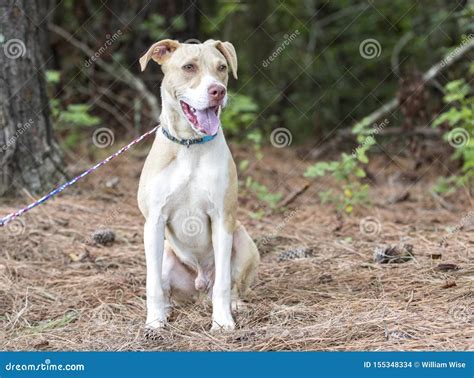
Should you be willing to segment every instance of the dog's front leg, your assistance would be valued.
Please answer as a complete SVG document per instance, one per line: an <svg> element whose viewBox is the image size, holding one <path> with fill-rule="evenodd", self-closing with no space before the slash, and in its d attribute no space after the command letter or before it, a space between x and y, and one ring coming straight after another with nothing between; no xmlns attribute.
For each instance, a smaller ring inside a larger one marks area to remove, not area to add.
<svg viewBox="0 0 474 378"><path fill-rule="evenodd" d="M144 229L144 239L146 262L146 270L147 274L146 281L146 294L147 314L146 327L154 329L164 327L167 319L167 312L169 309L168 300L169 302L168 294L164 292L162 281L162 264L164 248L164 236L166 220L160 215L150 215L146 221Z"/></svg>
<svg viewBox="0 0 474 378"><path fill-rule="evenodd" d="M213 311L213 321L212 330L230 330L234 329L235 325L231 312L231 254L233 234L229 233L224 226L224 221L221 217L217 217L211 220L212 224L212 240L214 252L215 266L215 280L212 293Z"/></svg>

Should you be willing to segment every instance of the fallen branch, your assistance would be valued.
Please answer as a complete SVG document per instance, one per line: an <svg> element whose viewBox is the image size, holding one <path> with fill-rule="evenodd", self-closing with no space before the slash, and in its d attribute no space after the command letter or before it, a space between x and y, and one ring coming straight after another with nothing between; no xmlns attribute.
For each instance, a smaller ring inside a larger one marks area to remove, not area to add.
<svg viewBox="0 0 474 378"><path fill-rule="evenodd" d="M468 43L465 44L458 48L456 54L448 54L440 61L434 65L424 73L423 77L424 83L432 80L441 72L452 65L464 56L469 51L474 48L474 38L471 38ZM384 104L379 108L370 114L361 121L368 125L376 123L381 118L397 109L400 104L398 98L395 98ZM353 134L351 128L343 130L337 134L337 136L327 143L320 147L312 149L309 153L311 158L316 159L334 149L340 142L342 137L348 137ZM392 128L383 130L377 135L395 135L402 131L405 135L408 133L412 135L419 134L425 136L435 136L439 135L439 131L425 127L423 128L416 128L409 130L405 130Z"/></svg>
<svg viewBox="0 0 474 378"><path fill-rule="evenodd" d="M287 206L295 200L301 195L309 188L312 183L306 182L302 187L298 188L287 195L283 200L278 203L278 207L285 207Z"/></svg>
<svg viewBox="0 0 474 378"><path fill-rule="evenodd" d="M422 136L426 138L439 138L443 134L442 130L429 127L417 127L409 129L405 129L400 127L395 128L389 128L380 130L377 134L377 137L383 137L398 136L402 134L405 136ZM335 137L334 137L326 143L317 148L313 148L310 152L310 156L312 159L316 159L330 152L335 150L338 145L344 140L352 140L356 138L356 136L353 132L351 126L338 131Z"/></svg>
<svg viewBox="0 0 474 378"><path fill-rule="evenodd" d="M441 136L444 132L442 130L424 126L425 127L406 128L396 127L379 130L376 134L378 136L397 136L402 134L405 136L420 135L426 137L437 137ZM339 131L338 135L342 137L355 138L352 128L346 128Z"/></svg>
<svg viewBox="0 0 474 378"><path fill-rule="evenodd" d="M424 73L423 78L424 82L428 82L434 78L440 73L452 65L459 60L469 51L474 48L474 38L471 38L467 43L458 48L457 54L450 54L446 55L443 59L434 65ZM390 101L386 103L363 119L363 122L369 124L369 125L374 123L381 118L389 113L393 112L399 105L399 99L395 98Z"/></svg>
<svg viewBox="0 0 474 378"><path fill-rule="evenodd" d="M152 112L153 118L157 121L159 120L160 108L157 97L147 89L143 81L134 75L127 69L115 61L111 62L106 62L100 59L98 59L94 62L106 72L117 80L120 81L139 93L149 106ZM96 53L84 43L74 37L74 36L64 29L50 22L47 27L53 32L61 37L88 56L92 56Z"/></svg>

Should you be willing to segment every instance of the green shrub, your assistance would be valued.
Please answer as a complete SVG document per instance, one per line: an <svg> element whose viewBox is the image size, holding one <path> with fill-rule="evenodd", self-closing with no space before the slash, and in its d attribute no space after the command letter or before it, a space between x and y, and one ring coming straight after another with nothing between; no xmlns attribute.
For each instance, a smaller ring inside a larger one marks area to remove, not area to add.
<svg viewBox="0 0 474 378"><path fill-rule="evenodd" d="M65 108L57 97L50 100L50 105L53 121L54 129L60 132L65 132L66 134L63 144L70 149L76 146L80 139L81 128L96 126L101 122L101 118L90 114L90 105L86 104L68 104ZM60 72L58 71L48 70L50 71L46 71L46 81L48 85L48 89L51 90L54 86L60 82Z"/></svg>
<svg viewBox="0 0 474 378"><path fill-rule="evenodd" d="M245 130L254 122L258 115L258 107L255 102L251 97L245 95L229 93L229 99L227 105L223 110L221 116L221 122L226 132L235 135L239 133L239 131Z"/></svg>
<svg viewBox="0 0 474 378"><path fill-rule="evenodd" d="M441 178L435 187L435 190L441 193L452 193L453 189L463 186L467 186L472 192L474 178L474 96L472 95L470 86L462 79L448 82L445 87L446 93L443 100L449 107L445 112L441 113L433 123L433 127L438 127L442 125L447 125L449 129L443 137L454 149L452 159L461 161L461 170L458 174L445 178Z"/></svg>

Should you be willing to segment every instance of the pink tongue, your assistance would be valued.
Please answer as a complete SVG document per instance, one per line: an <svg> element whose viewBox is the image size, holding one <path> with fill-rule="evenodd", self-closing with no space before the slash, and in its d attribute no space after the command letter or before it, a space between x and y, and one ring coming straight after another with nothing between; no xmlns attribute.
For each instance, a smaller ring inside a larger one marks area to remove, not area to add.
<svg viewBox="0 0 474 378"><path fill-rule="evenodd" d="M196 110L196 115L200 128L208 135L214 135L217 131L220 125L220 121L215 112L213 108L208 108L203 110Z"/></svg>

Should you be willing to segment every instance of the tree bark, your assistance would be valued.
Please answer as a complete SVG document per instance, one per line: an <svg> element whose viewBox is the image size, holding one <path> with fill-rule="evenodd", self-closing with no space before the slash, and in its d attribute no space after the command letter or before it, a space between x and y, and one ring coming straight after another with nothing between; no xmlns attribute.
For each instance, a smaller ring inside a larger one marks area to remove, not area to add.
<svg viewBox="0 0 474 378"><path fill-rule="evenodd" d="M53 136L44 73L45 64L42 55L42 44L44 40L45 26L48 2L39 0L18 1L12 0L0 0L0 170L0 195L13 194L23 188L34 194L41 194L66 177L62 169L62 157Z"/></svg>

